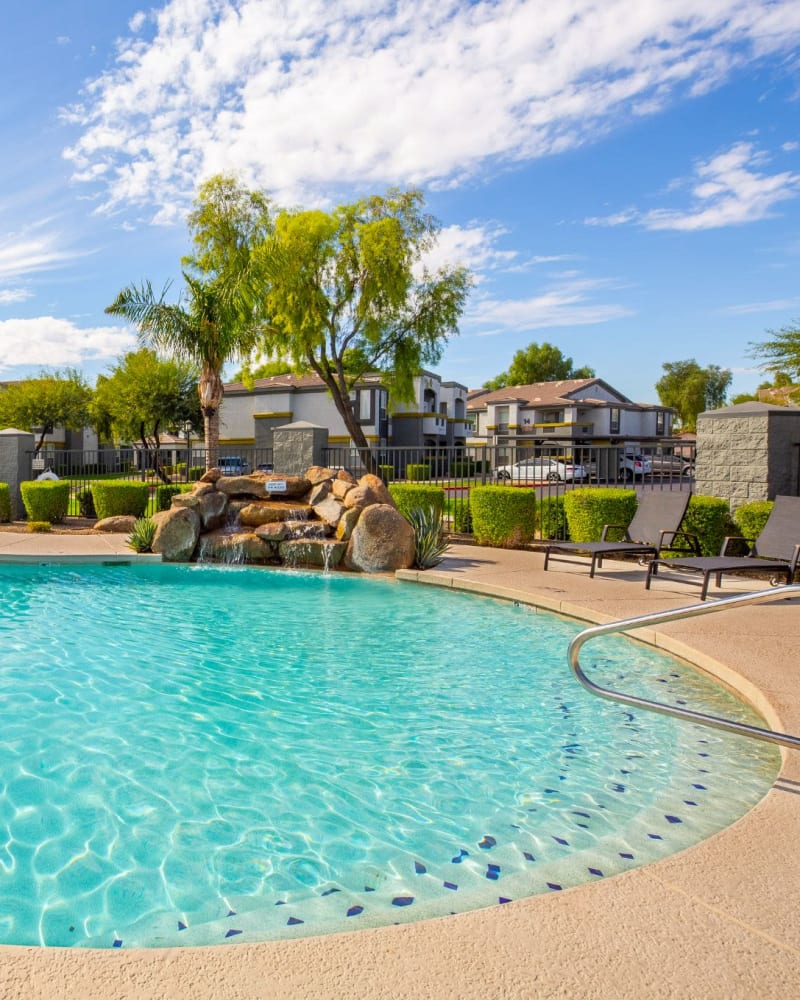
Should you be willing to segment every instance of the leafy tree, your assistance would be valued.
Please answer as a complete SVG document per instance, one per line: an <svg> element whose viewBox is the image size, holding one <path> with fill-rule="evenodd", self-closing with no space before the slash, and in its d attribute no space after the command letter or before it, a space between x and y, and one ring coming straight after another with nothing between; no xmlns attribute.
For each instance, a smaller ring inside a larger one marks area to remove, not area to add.
<svg viewBox="0 0 800 1000"><path fill-rule="evenodd" d="M662 404L676 409L682 430L695 431L697 414L706 410L718 408L725 405L727 390L732 379L731 371L712 364L702 369L695 359L679 361L663 364L664 374L655 387Z"/></svg>
<svg viewBox="0 0 800 1000"><path fill-rule="evenodd" d="M760 367L766 371L787 377L789 381L800 381L800 322L794 320L792 325L786 326L776 331L772 330L767 331L771 339L763 342L750 345L751 349L750 353L753 358L760 359Z"/></svg>
<svg viewBox="0 0 800 1000"><path fill-rule="evenodd" d="M37 377L10 383L0 392L0 427L18 427L22 429L41 428L40 435L35 447L36 454L40 451L46 435L52 434L56 425L71 429L79 429L87 424L89 417L88 411L93 392L80 373L71 369L50 373L44 371Z"/></svg>
<svg viewBox="0 0 800 1000"><path fill-rule="evenodd" d="M142 348L121 358L108 376L99 375L92 405L93 423L116 441L139 441L145 453L153 456L148 466L156 468L162 478L166 479L160 464L160 434L165 430L178 430L187 420L199 426L201 419L197 390L197 368L194 364L178 360L160 360L152 349Z"/></svg>
<svg viewBox="0 0 800 1000"><path fill-rule="evenodd" d="M559 348L547 342L540 344L533 342L525 348L514 353L509 370L484 383L484 388L494 390L514 385L526 385L542 382L589 378L593 378L595 374L594 370L587 366L574 369L572 358L564 356Z"/></svg>
<svg viewBox="0 0 800 1000"><path fill-rule="evenodd" d="M233 381L241 381L250 386L255 379L264 379L293 373L293 366L291 361L281 360L272 360L253 365L248 363L237 371L233 376Z"/></svg>
<svg viewBox="0 0 800 1000"><path fill-rule="evenodd" d="M260 345L266 355L290 358L296 370L315 372L326 385L352 439L370 469L375 465L350 398L353 387L366 372L382 372L392 395L398 400L413 398L413 379L423 367L436 363L449 336L455 334L471 283L469 272L460 267L444 268L432 274L425 265L425 255L435 243L440 225L423 210L423 196L418 190L394 190L383 196L371 196L329 211L280 211L275 219L274 233L255 249L254 258L264 280L262 307L267 322Z"/></svg>

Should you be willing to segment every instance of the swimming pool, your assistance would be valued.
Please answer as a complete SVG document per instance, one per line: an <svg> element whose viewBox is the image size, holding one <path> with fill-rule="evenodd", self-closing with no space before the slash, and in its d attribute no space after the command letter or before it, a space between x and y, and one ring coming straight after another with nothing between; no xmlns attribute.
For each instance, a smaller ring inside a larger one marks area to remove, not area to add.
<svg viewBox="0 0 800 1000"><path fill-rule="evenodd" d="M0 942L115 947L219 943L307 935L447 914L600 879L675 852L722 828L758 801L778 771L777 749L597 700L575 684L566 665L565 646L579 626L556 617L482 598L359 577L162 565L100 567L0 566ZM596 679L745 720L755 716L720 688L646 647L617 638L593 643L588 664Z"/></svg>

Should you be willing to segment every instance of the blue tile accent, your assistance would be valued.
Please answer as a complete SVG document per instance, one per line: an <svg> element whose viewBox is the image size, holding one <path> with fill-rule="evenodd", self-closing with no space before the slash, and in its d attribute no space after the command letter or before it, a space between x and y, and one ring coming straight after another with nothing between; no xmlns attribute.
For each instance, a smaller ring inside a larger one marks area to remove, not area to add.
<svg viewBox="0 0 800 1000"><path fill-rule="evenodd" d="M120 948L124 942L120 939L115 939L113 942L113 947L116 948Z"/></svg>
<svg viewBox="0 0 800 1000"><path fill-rule="evenodd" d="M485 835L482 839L478 844L479 847L483 849L490 849L496 845L496 839L489 835Z"/></svg>
<svg viewBox="0 0 800 1000"><path fill-rule="evenodd" d="M588 870L591 874L604 878L602 870L593 867L589 867Z"/></svg>
<svg viewBox="0 0 800 1000"><path fill-rule="evenodd" d="M278 900L274 905L276 906L280 906L287 905L287 901L283 900Z"/></svg>
<svg viewBox="0 0 800 1000"><path fill-rule="evenodd" d="M698 783L699 784L693 784L692 787L698 790L707 790L706 786L703 785Z"/></svg>
<svg viewBox="0 0 800 1000"><path fill-rule="evenodd" d="M443 887L454 891L458 889L458 885L448 881L443 882Z"/></svg>
<svg viewBox="0 0 800 1000"><path fill-rule="evenodd" d="M525 851L523 854L524 858L528 861L533 862L536 860L534 856L529 852Z"/></svg>
<svg viewBox="0 0 800 1000"><path fill-rule="evenodd" d="M408 896L398 896L393 898L392 905L400 907L404 907L410 905L414 902L414 897Z"/></svg>
<svg viewBox="0 0 800 1000"><path fill-rule="evenodd" d="M182 921L178 921L177 923L177 927L178 931L182 931L186 929L187 929L187 925Z"/></svg>
<svg viewBox="0 0 800 1000"><path fill-rule="evenodd" d="M649 833L648 836L650 839L657 840L661 840L663 839L661 835L655 834L653 833Z"/></svg>
<svg viewBox="0 0 800 1000"><path fill-rule="evenodd" d="M451 859L452 864L457 864L462 862L463 858L469 856L469 852L464 849L460 849L459 854Z"/></svg>
<svg viewBox="0 0 800 1000"><path fill-rule="evenodd" d="M302 919L291 916L287 921L287 925L299 925L305 923Z"/></svg>
<svg viewBox="0 0 800 1000"><path fill-rule="evenodd" d="M569 842L565 839L555 836L551 837L558 843L564 846L569 846Z"/></svg>
<svg viewBox="0 0 800 1000"><path fill-rule="evenodd" d="M373 892L375 891L374 887L369 886L365 886L364 888L364 892Z"/></svg>
<svg viewBox="0 0 800 1000"><path fill-rule="evenodd" d="M346 915L348 917L356 916L363 912L364 907L360 905L353 905L347 910Z"/></svg>
<svg viewBox="0 0 800 1000"><path fill-rule="evenodd" d="M231 909L229 909L226 915L227 917L231 917L232 916L237 915L236 912Z"/></svg>
<svg viewBox="0 0 800 1000"><path fill-rule="evenodd" d="M619 855L622 858L632 860L634 859L634 855L632 853L620 852Z"/></svg>
<svg viewBox="0 0 800 1000"><path fill-rule="evenodd" d="M414 864L415 874L423 874L427 872L425 865L418 861L415 861Z"/></svg>
<svg viewBox="0 0 800 1000"><path fill-rule="evenodd" d="M229 938L238 935L242 933L242 929L234 929L232 928L227 931L224 938Z"/></svg>
<svg viewBox="0 0 800 1000"><path fill-rule="evenodd" d="M559 883L546 882L547 886L552 890L557 891L561 891L563 887Z"/></svg>
<svg viewBox="0 0 800 1000"><path fill-rule="evenodd" d="M334 887L326 890L321 893L321 896L325 897L330 895L342 891L338 888Z"/></svg>
<svg viewBox="0 0 800 1000"><path fill-rule="evenodd" d="M665 818L669 823L674 824L678 824L683 822L679 817L671 815L666 815Z"/></svg>
<svg viewBox="0 0 800 1000"><path fill-rule="evenodd" d="M511 898L505 897L499 897L498 899L498 903L501 904L509 903L512 901Z"/></svg>

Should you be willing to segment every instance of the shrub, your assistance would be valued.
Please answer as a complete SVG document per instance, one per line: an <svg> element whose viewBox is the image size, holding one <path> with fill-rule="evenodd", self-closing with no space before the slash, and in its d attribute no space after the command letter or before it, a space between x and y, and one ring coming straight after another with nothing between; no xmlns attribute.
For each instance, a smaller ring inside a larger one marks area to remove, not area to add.
<svg viewBox="0 0 800 1000"><path fill-rule="evenodd" d="M183 486L179 484L163 484L156 487L155 494L155 510L159 512L170 509L172 497L185 491Z"/></svg>
<svg viewBox="0 0 800 1000"><path fill-rule="evenodd" d="M102 519L118 515L133 515L141 518L145 513L149 498L149 487L147 483L135 482L120 480L110 480L92 483L91 489L98 518Z"/></svg>
<svg viewBox="0 0 800 1000"><path fill-rule="evenodd" d="M387 484L393 481L394 475L393 465L379 465L379 473L383 481Z"/></svg>
<svg viewBox="0 0 800 1000"><path fill-rule="evenodd" d="M127 542L128 546L138 553L144 553L152 551L152 545L157 527L154 521L148 517L139 517L136 521Z"/></svg>
<svg viewBox="0 0 800 1000"><path fill-rule="evenodd" d="M75 496L81 516L87 518L97 518L91 487L87 487L78 491Z"/></svg>
<svg viewBox="0 0 800 1000"><path fill-rule="evenodd" d="M576 542L587 542L600 540L604 524L618 524L626 528L634 516L637 504L635 490L595 487L587 487L573 490L564 495L564 508L570 538ZM623 532L609 532L608 540L615 541L622 537Z"/></svg>
<svg viewBox="0 0 800 1000"><path fill-rule="evenodd" d="M536 509L536 528L540 538L547 539L568 540L570 537L564 505L564 498L561 494L557 496L545 496L540 499Z"/></svg>
<svg viewBox="0 0 800 1000"><path fill-rule="evenodd" d="M415 566L421 569L431 568L439 564L449 545L444 536L441 510L432 505L423 507L417 507L412 510L408 518L414 530L415 538Z"/></svg>
<svg viewBox="0 0 800 1000"><path fill-rule="evenodd" d="M22 481L20 489L28 520L36 521L62 522L67 515L70 496L70 482L65 480Z"/></svg>
<svg viewBox="0 0 800 1000"><path fill-rule="evenodd" d="M471 534L473 530L472 516L469 497L469 491L464 496L456 497L452 500L452 518L453 530L458 533L465 534Z"/></svg>
<svg viewBox="0 0 800 1000"><path fill-rule="evenodd" d="M0 483L0 522L11 522L11 508L10 489L8 483Z"/></svg>
<svg viewBox="0 0 800 1000"><path fill-rule="evenodd" d="M761 533L774 505L774 501L762 500L745 504L737 508L733 515L733 519L737 527L739 534L750 541L755 540Z"/></svg>
<svg viewBox="0 0 800 1000"><path fill-rule="evenodd" d="M476 474L476 462L472 459L454 460L451 464L450 472L453 477L470 477Z"/></svg>
<svg viewBox="0 0 800 1000"><path fill-rule="evenodd" d="M474 487L470 493L470 507L472 514L474 535L479 544L505 548L521 548L534 538L536 498L533 490L512 489L504 486L487 485Z"/></svg>
<svg viewBox="0 0 800 1000"><path fill-rule="evenodd" d="M441 517L444 507L445 493L443 487L424 485L416 485L404 483L392 483L388 488L399 512L410 521L412 512L420 508L429 507L434 507Z"/></svg>
<svg viewBox="0 0 800 1000"><path fill-rule="evenodd" d="M46 533L52 531L52 526L49 521L43 520L45 521L28 521L26 528L27 532L32 533Z"/></svg>
<svg viewBox="0 0 800 1000"><path fill-rule="evenodd" d="M192 466L189 470L189 480L193 482L198 481L202 476L206 470L204 466Z"/></svg>
<svg viewBox="0 0 800 1000"><path fill-rule="evenodd" d="M702 555L707 556L719 555L725 536L739 533L731 516L728 502L718 498L706 496L692 496L681 528L688 533L694 533L698 538Z"/></svg>
<svg viewBox="0 0 800 1000"><path fill-rule="evenodd" d="M415 482L426 480L430 478L430 465L426 463L414 463L406 465L406 479L410 481Z"/></svg>

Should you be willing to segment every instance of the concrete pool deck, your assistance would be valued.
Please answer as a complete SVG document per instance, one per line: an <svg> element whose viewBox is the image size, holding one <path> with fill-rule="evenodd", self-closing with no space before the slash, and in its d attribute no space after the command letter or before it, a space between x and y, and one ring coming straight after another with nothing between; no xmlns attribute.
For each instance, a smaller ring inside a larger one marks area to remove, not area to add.
<svg viewBox="0 0 800 1000"><path fill-rule="evenodd" d="M761 802L736 823L700 844L657 863L591 884L446 918L314 938L206 948L127 950L0 948L0 995L12 997L148 1000L152 998L382 998L454 998L604 998L720 998L786 998L800 991L800 922L796 918L800 889L800 753L786 750L780 776ZM633 563L608 562L593 581L585 569L561 564L544 574L542 554L455 545L437 571L401 573L402 578L521 600L593 623L697 603L698 586L658 577L651 592L644 591L644 570ZM755 705L774 729L800 734L800 689L797 683L799 600L795 597L665 625L645 636L723 680ZM105 562L109 555L137 559L117 536L20 535L1 532L0 556L39 562L90 556ZM722 596L767 585L758 581L726 583Z"/></svg>

